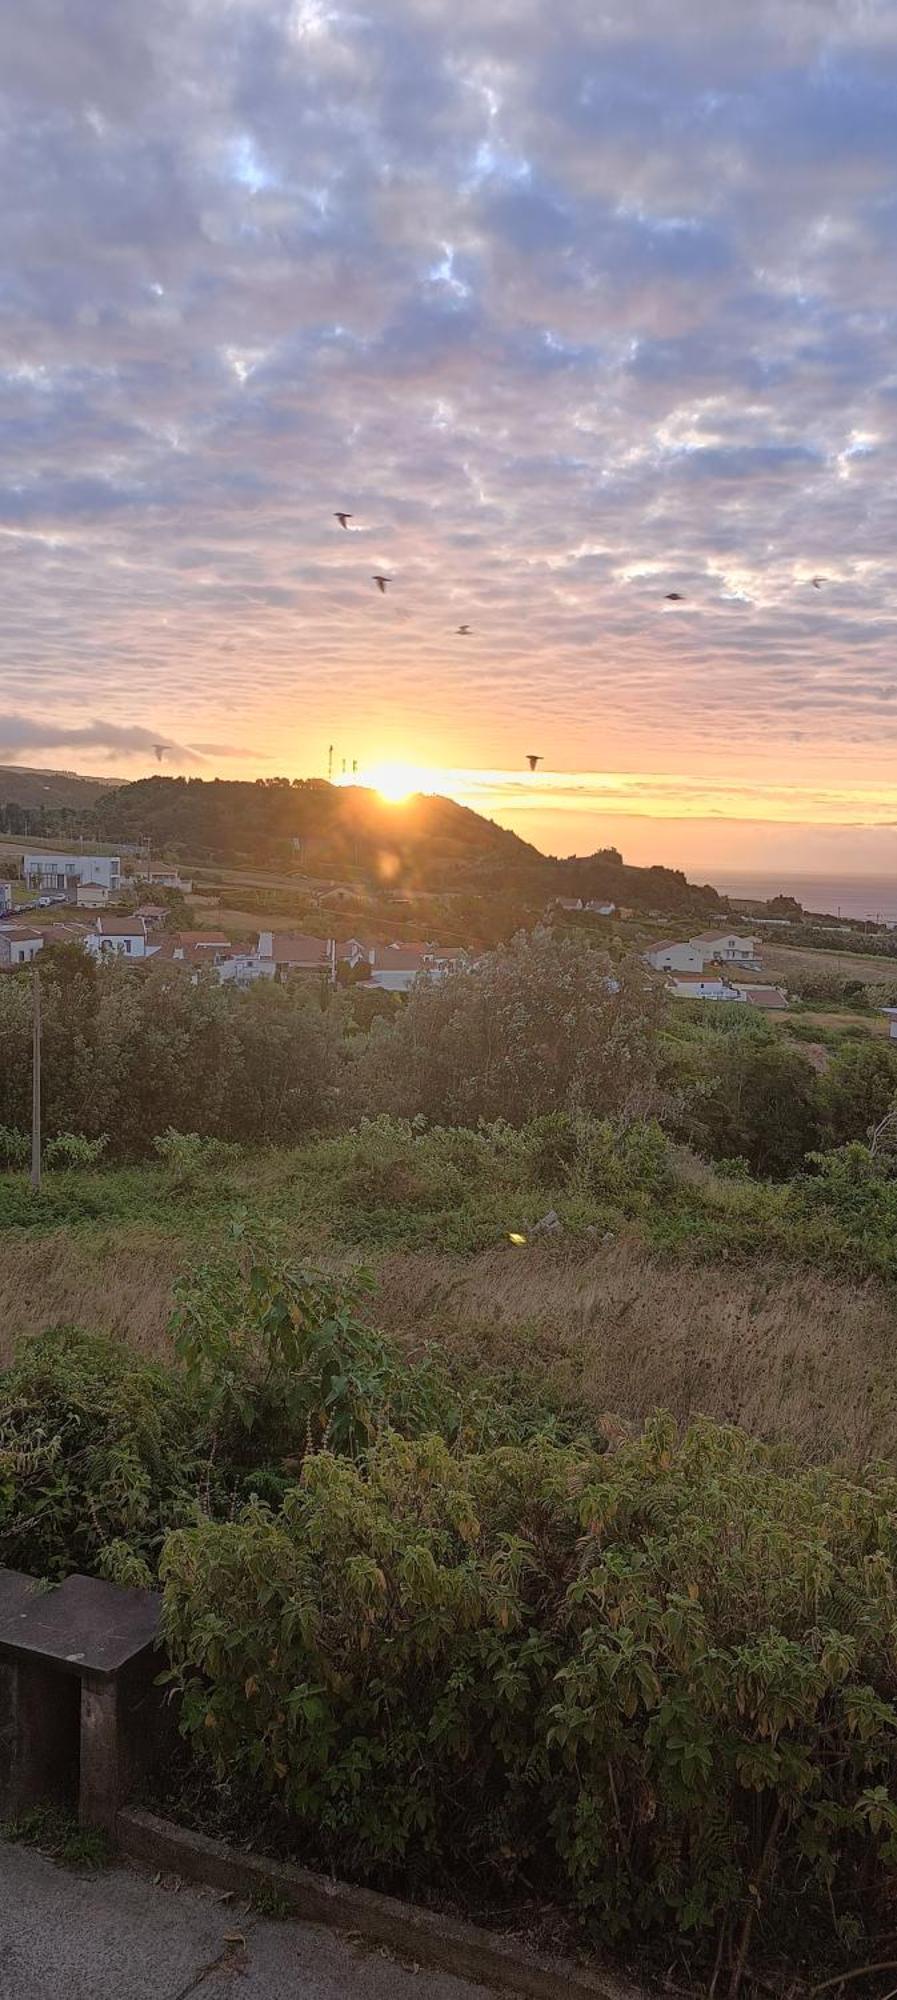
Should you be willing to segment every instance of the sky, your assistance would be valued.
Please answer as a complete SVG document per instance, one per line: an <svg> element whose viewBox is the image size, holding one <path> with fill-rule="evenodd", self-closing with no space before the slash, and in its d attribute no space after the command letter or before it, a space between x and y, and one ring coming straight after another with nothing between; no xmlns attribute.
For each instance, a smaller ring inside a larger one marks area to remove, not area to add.
<svg viewBox="0 0 897 2000"><path fill-rule="evenodd" d="M155 770L243 776L327 774L328 756L397 793L413 783L452 793L560 854L616 843L631 861L663 860L713 880L714 869L897 874L897 117L897 8L883 0L646 0L347 0L32 0L4 10L0 30L0 760L129 777Z"/></svg>

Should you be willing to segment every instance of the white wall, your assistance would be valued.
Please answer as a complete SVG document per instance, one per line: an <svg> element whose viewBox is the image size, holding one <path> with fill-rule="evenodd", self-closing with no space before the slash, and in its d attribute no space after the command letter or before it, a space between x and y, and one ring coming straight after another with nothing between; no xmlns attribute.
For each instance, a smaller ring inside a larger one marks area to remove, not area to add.
<svg viewBox="0 0 897 2000"><path fill-rule="evenodd" d="M668 945L658 945L649 949L644 955L649 964L658 970L686 972L702 972L707 954L704 949L691 942L672 942Z"/></svg>

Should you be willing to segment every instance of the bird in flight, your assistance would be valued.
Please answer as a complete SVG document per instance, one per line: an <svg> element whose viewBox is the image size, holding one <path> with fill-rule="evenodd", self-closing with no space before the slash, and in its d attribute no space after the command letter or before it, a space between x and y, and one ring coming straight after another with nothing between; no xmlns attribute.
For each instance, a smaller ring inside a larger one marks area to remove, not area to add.
<svg viewBox="0 0 897 2000"><path fill-rule="evenodd" d="M352 514L347 512L337 510L334 516L344 529L348 529L348 522L355 517Z"/></svg>
<svg viewBox="0 0 897 2000"><path fill-rule="evenodd" d="M684 595L676 591L672 591L666 594L666 601L677 602L681 602L685 601Z"/></svg>
<svg viewBox="0 0 897 2000"><path fill-rule="evenodd" d="M812 587L819 589L829 580L824 576L814 576L811 580Z"/></svg>
<svg viewBox="0 0 897 2000"><path fill-rule="evenodd" d="M458 635L469 635L471 631L469 624L461 624L457 629Z"/></svg>
<svg viewBox="0 0 897 2000"><path fill-rule="evenodd" d="M166 755L167 746L163 744L154 744L153 747L157 761L161 766L165 753Z"/></svg>
<svg viewBox="0 0 897 2000"><path fill-rule="evenodd" d="M393 582L391 578L379 573L374 573L372 579L377 585L381 593L385 595L387 585Z"/></svg>
<svg viewBox="0 0 897 2000"><path fill-rule="evenodd" d="M538 765L543 759L541 754L527 753L527 761L531 772L535 772Z"/></svg>

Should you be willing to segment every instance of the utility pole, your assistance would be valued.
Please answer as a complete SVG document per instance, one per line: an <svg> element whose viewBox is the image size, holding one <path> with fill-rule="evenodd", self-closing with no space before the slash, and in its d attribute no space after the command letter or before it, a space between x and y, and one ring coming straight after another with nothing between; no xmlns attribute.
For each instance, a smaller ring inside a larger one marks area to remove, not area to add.
<svg viewBox="0 0 897 2000"><path fill-rule="evenodd" d="M33 1060L31 1186L33 1193L39 1193L41 1184L41 990L39 969L35 959L32 966L33 1015Z"/></svg>
<svg viewBox="0 0 897 2000"><path fill-rule="evenodd" d="M328 748L328 782L332 782L333 758L334 747L331 743Z"/></svg>

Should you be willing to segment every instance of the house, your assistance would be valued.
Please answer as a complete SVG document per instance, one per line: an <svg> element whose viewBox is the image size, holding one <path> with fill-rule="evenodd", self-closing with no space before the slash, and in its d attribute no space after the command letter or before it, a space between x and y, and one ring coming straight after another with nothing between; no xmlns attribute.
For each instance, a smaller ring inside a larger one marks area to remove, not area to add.
<svg viewBox="0 0 897 2000"><path fill-rule="evenodd" d="M593 899L586 902L584 908L587 913L604 918L611 918L616 913L616 905L613 901L605 902Z"/></svg>
<svg viewBox="0 0 897 2000"><path fill-rule="evenodd" d="M577 913L583 911L584 905L581 898L566 898L558 897L553 899L551 908L571 913Z"/></svg>
<svg viewBox="0 0 897 2000"><path fill-rule="evenodd" d="M694 974L673 975L666 983L673 998L682 999L728 1002L744 1002L747 997L745 992L728 983L723 975L711 973L698 975Z"/></svg>
<svg viewBox="0 0 897 2000"><path fill-rule="evenodd" d="M282 979L304 974L335 977L335 946L333 941L308 934L261 931L258 937L257 954L260 959L272 962L277 976Z"/></svg>
<svg viewBox="0 0 897 2000"><path fill-rule="evenodd" d="M150 903L146 903L138 906L134 914L144 922L148 931L160 929L168 914L167 906Z"/></svg>
<svg viewBox="0 0 897 2000"><path fill-rule="evenodd" d="M97 919L95 928L85 936L85 948L96 957L118 956L133 961L148 957L146 925L144 921L136 917L114 917L102 916ZM154 948L151 944L149 949L151 954Z"/></svg>
<svg viewBox="0 0 897 2000"><path fill-rule="evenodd" d="M152 957L154 964L174 963L217 968L222 961L235 955L233 941L224 932L204 931L183 931L170 933L161 938L153 938L147 945L147 955Z"/></svg>
<svg viewBox="0 0 897 2000"><path fill-rule="evenodd" d="M156 889L168 889L188 896L192 890L192 878L182 878L176 865L145 866L135 871L135 879L147 883Z"/></svg>
<svg viewBox="0 0 897 2000"><path fill-rule="evenodd" d="M704 951L696 941L661 941L645 949L643 956L647 963L658 971L699 974L703 973L705 961L710 954Z"/></svg>
<svg viewBox="0 0 897 2000"><path fill-rule="evenodd" d="M75 902L78 883L94 882L104 884L113 900L118 896L121 884L121 862L119 856L75 854L25 853L22 858L23 877L28 887L37 893L63 892L69 900Z"/></svg>
<svg viewBox="0 0 897 2000"><path fill-rule="evenodd" d="M109 901L110 894L108 885L98 881L83 881L79 880L76 885L76 892L75 899L78 906L90 909L98 909L105 908Z"/></svg>
<svg viewBox="0 0 897 2000"><path fill-rule="evenodd" d="M218 958L215 962L218 978L223 983L231 983L239 987L246 987L263 978L275 979L277 969L273 958L261 958L257 952L232 952L231 956Z"/></svg>
<svg viewBox="0 0 897 2000"><path fill-rule="evenodd" d="M0 967L5 968L30 963L44 946L44 933L25 925L7 924L0 928Z"/></svg>
<svg viewBox="0 0 897 2000"><path fill-rule="evenodd" d="M371 960L371 968L366 984L381 990L397 992L409 992L419 977L426 976L428 969L425 962L425 948L418 946L376 945Z"/></svg>
<svg viewBox="0 0 897 2000"><path fill-rule="evenodd" d="M735 992L751 1004L767 1011L780 1011L788 1007L788 997L782 989L769 984L755 984L735 982Z"/></svg>
<svg viewBox="0 0 897 2000"><path fill-rule="evenodd" d="M12 906L12 893L11 884L4 882L0 882L0 916L8 912Z"/></svg>
<svg viewBox="0 0 897 2000"><path fill-rule="evenodd" d="M751 935L728 932L701 934L690 941L696 948L703 950L704 959L753 968L759 964L759 940Z"/></svg>
<svg viewBox="0 0 897 2000"><path fill-rule="evenodd" d="M884 1007L879 1010L887 1017L889 1024L889 1038L893 1040L897 1041L897 1007Z"/></svg>

